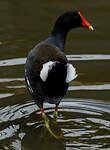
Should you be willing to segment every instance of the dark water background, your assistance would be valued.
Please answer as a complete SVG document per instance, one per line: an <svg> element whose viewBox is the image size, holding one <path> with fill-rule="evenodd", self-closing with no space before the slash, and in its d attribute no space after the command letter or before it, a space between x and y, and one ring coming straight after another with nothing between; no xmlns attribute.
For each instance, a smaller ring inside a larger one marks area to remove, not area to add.
<svg viewBox="0 0 110 150"><path fill-rule="evenodd" d="M16 0L0 0L0 150L57 150L86 150L90 149L97 150L110 150L110 1L108 0L60 0L53 1L45 0L24 0L20 1ZM61 132L66 137L70 138L70 140L62 139L58 140L51 136L45 127L41 117L40 112L36 105L33 102L25 87L24 74L24 66L26 57L30 49L38 42L45 39L49 34L57 17L64 12L73 9L79 9L88 21L94 26L95 30L91 32L86 29L76 29L71 31L68 36L65 49L65 53L70 61L77 69L78 77L73 81L72 81L67 94L64 98L59 109L59 115L56 122L53 118L54 105L45 104L45 110L50 119L52 130L59 136Z"/></svg>

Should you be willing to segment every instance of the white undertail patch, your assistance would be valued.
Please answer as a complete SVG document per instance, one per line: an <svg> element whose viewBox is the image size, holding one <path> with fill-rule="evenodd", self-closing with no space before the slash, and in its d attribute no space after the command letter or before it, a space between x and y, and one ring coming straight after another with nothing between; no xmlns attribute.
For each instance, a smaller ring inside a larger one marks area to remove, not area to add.
<svg viewBox="0 0 110 150"><path fill-rule="evenodd" d="M77 77L76 70L72 65L73 64L67 64L67 70L66 83L69 83L70 82Z"/></svg>
<svg viewBox="0 0 110 150"><path fill-rule="evenodd" d="M48 62L44 64L43 63L43 67L41 71L40 70L40 75L41 79L45 82L48 76L49 69L50 70L51 70L53 65L57 62L50 61Z"/></svg>
<svg viewBox="0 0 110 150"><path fill-rule="evenodd" d="M40 70L40 75L41 79L45 82L47 80L48 74L48 73L56 63L57 62L50 61L48 62L44 64L43 63L43 67L41 71ZM71 82L71 81L77 77L76 70L72 65L73 64L69 64L68 62L67 67L67 75L65 81L67 83Z"/></svg>

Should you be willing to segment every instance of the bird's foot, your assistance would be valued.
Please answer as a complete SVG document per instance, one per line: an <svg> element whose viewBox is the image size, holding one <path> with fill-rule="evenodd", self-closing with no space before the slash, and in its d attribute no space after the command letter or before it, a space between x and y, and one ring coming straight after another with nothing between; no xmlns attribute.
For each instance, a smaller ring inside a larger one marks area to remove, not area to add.
<svg viewBox="0 0 110 150"><path fill-rule="evenodd" d="M49 120L47 115L45 113L43 109L41 110L42 114L42 118L44 119L46 128L47 128L51 135L57 139L71 140L74 140L74 138L71 138L63 136L62 132L60 135L56 135L51 129L49 124ZM59 116L58 115L58 111L55 111L54 114L55 117Z"/></svg>
<svg viewBox="0 0 110 150"><path fill-rule="evenodd" d="M44 119L46 128L47 128L51 135L57 139L60 139L61 137L61 135L59 136L54 133L51 129L49 124L49 120L43 109L41 110L42 114L42 118ZM58 111L57 113L54 114L57 115L58 115Z"/></svg>

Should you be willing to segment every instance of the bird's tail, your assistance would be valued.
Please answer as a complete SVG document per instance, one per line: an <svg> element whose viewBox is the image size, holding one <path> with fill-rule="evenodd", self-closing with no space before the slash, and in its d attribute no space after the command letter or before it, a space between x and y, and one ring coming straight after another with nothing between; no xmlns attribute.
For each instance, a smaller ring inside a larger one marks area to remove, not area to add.
<svg viewBox="0 0 110 150"><path fill-rule="evenodd" d="M42 81L47 82L55 82L59 83L57 82L61 83L63 82L68 83L70 82L77 77L76 71L75 69L71 64L67 63L65 64L58 61L50 61L48 62L44 64L43 63L43 67L41 71L40 72L40 76L42 80Z"/></svg>

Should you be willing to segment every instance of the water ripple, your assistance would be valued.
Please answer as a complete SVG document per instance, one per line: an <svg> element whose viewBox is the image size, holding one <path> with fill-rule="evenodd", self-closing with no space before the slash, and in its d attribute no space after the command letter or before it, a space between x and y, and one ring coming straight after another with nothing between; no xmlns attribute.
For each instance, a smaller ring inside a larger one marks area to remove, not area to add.
<svg viewBox="0 0 110 150"><path fill-rule="evenodd" d="M102 85L85 85L75 86L71 86L69 87L69 91L76 90L110 90L110 84L104 84Z"/></svg>
<svg viewBox="0 0 110 150"><path fill-rule="evenodd" d="M10 97L8 96L13 96L15 94L9 93L2 93L4 94L0 94L0 99L3 98Z"/></svg>
<svg viewBox="0 0 110 150"><path fill-rule="evenodd" d="M61 103L59 109L59 113L58 118L55 123L55 121L53 117L53 113L54 109L53 105L45 103L44 106L46 114L49 116L51 125L53 130L58 134L62 133L65 137L72 138L74 138L74 140L67 140L66 143L66 147L68 148L72 146L75 147L79 146L84 147L95 148L99 148L102 146L101 143L104 140L104 143L107 144L109 140L105 141L104 139L108 139L110 138L110 119L105 118L105 116L110 116L110 104L108 103L103 103L103 101L99 103L89 100L81 99L83 100L75 99L76 100L70 99L64 99ZM43 124L39 109L37 107L33 102L28 101L26 104L18 104L1 108L0 113L0 124L2 127L0 133L0 140L4 140L4 141L9 139L9 142L11 146L16 148L17 146L20 147L25 147L29 141L33 143L36 146L42 141L42 137L45 142L47 135L49 139L49 134L46 129L45 130ZM54 138L50 137L50 141ZM89 140L89 142L86 141ZM41 137L41 141L40 140Z"/></svg>
<svg viewBox="0 0 110 150"><path fill-rule="evenodd" d="M10 126L7 128L1 131L0 132L0 140L6 139L7 138L12 137L19 128L19 125L13 125L11 126Z"/></svg>
<svg viewBox="0 0 110 150"><path fill-rule="evenodd" d="M80 61L94 60L110 60L110 55L103 55L105 54L101 55L96 54L90 55L86 55L80 54L82 55L67 55L68 60L73 61L75 60Z"/></svg>
<svg viewBox="0 0 110 150"><path fill-rule="evenodd" d="M80 54L82 55L66 55L68 60L71 61L81 61L96 60L110 60L110 55L103 55L105 54L101 55L96 54L98 55L94 54L90 55L86 55ZM25 64L26 60L26 58L11 58L13 59L1 60L0 61L0 66L10 66L17 65L21 65Z"/></svg>
<svg viewBox="0 0 110 150"><path fill-rule="evenodd" d="M26 79L22 78L0 78L0 82L5 82L18 81L24 81Z"/></svg>
<svg viewBox="0 0 110 150"><path fill-rule="evenodd" d="M14 59L1 60L0 61L0 66L7 66L20 65L25 64L26 58L12 58Z"/></svg>

